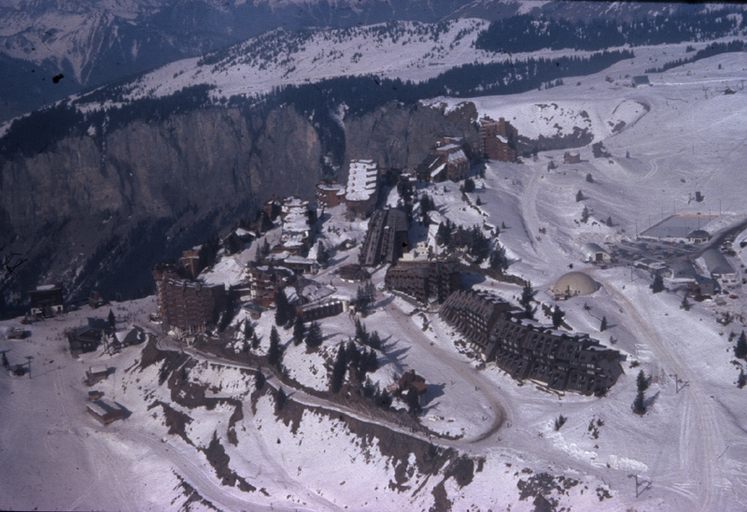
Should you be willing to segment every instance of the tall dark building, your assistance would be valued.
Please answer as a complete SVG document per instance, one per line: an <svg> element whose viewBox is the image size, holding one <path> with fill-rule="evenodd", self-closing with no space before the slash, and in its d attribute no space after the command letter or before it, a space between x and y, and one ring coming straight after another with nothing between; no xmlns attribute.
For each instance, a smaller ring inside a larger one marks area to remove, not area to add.
<svg viewBox="0 0 747 512"><path fill-rule="evenodd" d="M388 289L398 291L414 299L420 303L426 305L432 301L443 303L451 293L459 289L460 279L458 264L453 261L401 261L388 269L385 278L385 284Z"/></svg>
<svg viewBox="0 0 747 512"><path fill-rule="evenodd" d="M407 248L408 242L408 224L406 215L402 210L396 209L376 210L369 220L368 229L359 256L359 263L364 266L375 266L383 262L390 263L396 262Z"/></svg>

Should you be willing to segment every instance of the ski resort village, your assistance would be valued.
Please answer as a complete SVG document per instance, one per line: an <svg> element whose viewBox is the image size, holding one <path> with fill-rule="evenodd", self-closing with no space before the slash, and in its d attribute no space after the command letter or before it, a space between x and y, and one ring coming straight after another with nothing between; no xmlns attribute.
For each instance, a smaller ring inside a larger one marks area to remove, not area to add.
<svg viewBox="0 0 747 512"><path fill-rule="evenodd" d="M657 70L663 60L687 59L706 44L642 47L601 71L567 78L531 91L475 97L437 96L419 101L416 108L470 120L468 131L444 123L428 141L428 156L407 167L392 167L387 159L349 147L342 165L307 171L319 177L315 187L287 197L266 189L264 199L230 227L205 232L201 242L151 267L153 293L132 301L94 291L88 300L71 302L64 283L45 282L26 292L26 314L0 321L1 509L77 510L522 511L734 511L747 509L747 185L745 166L747 61L744 52L724 52ZM155 74L137 82L144 89ZM181 70L195 59L173 65Z"/></svg>

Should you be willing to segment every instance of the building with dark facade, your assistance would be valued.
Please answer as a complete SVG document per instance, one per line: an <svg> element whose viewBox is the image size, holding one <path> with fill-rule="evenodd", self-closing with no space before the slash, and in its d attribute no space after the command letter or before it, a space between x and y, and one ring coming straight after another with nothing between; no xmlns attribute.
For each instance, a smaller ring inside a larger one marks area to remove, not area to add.
<svg viewBox="0 0 747 512"><path fill-rule="evenodd" d="M52 317L63 312L63 291L61 285L51 284L38 286L29 292L30 306L29 312L31 316L36 318L47 317Z"/></svg>
<svg viewBox="0 0 747 512"><path fill-rule="evenodd" d="M510 123L501 118L497 121L486 116L479 120L479 132L482 156L487 159L512 162L517 161L518 154L517 147L518 132Z"/></svg>
<svg viewBox="0 0 747 512"><path fill-rule="evenodd" d="M375 266L381 263L394 263L399 259L408 246L408 224L406 215L402 210L396 209L376 210L369 220L368 229L359 256L359 263L364 266Z"/></svg>
<svg viewBox="0 0 747 512"><path fill-rule="evenodd" d="M271 307L275 302L275 298L277 291L292 283L295 274L289 268L265 265L252 267L248 271L248 277L251 301L262 307Z"/></svg>
<svg viewBox="0 0 747 512"><path fill-rule="evenodd" d="M174 328L186 334L204 333L216 323L221 312L225 309L226 299L226 292L223 285L209 285L202 282L189 279L180 276L169 266L157 266L153 272L157 290L157 299L159 314L165 327L169 329Z"/></svg>
<svg viewBox="0 0 747 512"><path fill-rule="evenodd" d="M338 315L347 309L347 306L345 302L339 299L334 299L325 301L312 303L299 306L296 310L297 316L304 322L309 322L318 320L324 318Z"/></svg>
<svg viewBox="0 0 747 512"><path fill-rule="evenodd" d="M421 304L426 305L434 301L442 304L449 295L460 288L460 277L458 263L451 261L400 261L395 265L390 267L386 272L385 283L387 289L400 292L412 298Z"/></svg>
<svg viewBox="0 0 747 512"><path fill-rule="evenodd" d="M332 182L320 182L316 188L316 196L318 204L330 208L340 205L345 202L345 188L340 184Z"/></svg>
<svg viewBox="0 0 747 512"><path fill-rule="evenodd" d="M541 381L553 389L573 391L585 394L602 393L611 387L623 372L621 362L624 358L619 352L602 346L599 342L584 335L571 335L533 324L518 318L509 305L498 298L485 292L459 291L451 295L443 305L440 313L442 318L457 329L467 340L480 349L488 361L492 361L516 379L531 379Z"/></svg>

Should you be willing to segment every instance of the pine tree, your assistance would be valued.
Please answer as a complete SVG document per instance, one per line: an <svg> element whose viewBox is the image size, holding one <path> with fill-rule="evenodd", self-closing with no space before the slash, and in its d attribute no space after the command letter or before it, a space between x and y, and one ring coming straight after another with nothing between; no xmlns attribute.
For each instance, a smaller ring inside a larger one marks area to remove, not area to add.
<svg viewBox="0 0 747 512"><path fill-rule="evenodd" d="M608 216L607 220L606 221L606 225L609 227L613 227L613 222L611 216Z"/></svg>
<svg viewBox="0 0 747 512"><path fill-rule="evenodd" d="M608 326L606 316L603 316L601 321L599 330L602 332L606 331Z"/></svg>
<svg viewBox="0 0 747 512"><path fill-rule="evenodd" d="M278 388L275 394L275 408L276 412L281 410L287 402L287 396L285 392L282 388Z"/></svg>
<svg viewBox="0 0 747 512"><path fill-rule="evenodd" d="M275 320L275 324L279 327L285 326L290 322L292 322L293 318L290 305L283 289L278 289L275 295L275 303L276 307Z"/></svg>
<svg viewBox="0 0 747 512"><path fill-rule="evenodd" d="M116 325L116 319L114 314L112 310L110 309L108 314L107 321L109 329L110 332L114 332Z"/></svg>
<svg viewBox="0 0 747 512"><path fill-rule="evenodd" d="M520 304L523 308L525 317L529 319L533 319L536 308L532 308L532 302L536 293L533 289L530 282L527 281L522 291L522 294L520 300Z"/></svg>
<svg viewBox="0 0 747 512"><path fill-rule="evenodd" d="M307 332L305 340L307 347L312 348L318 347L322 344L323 338L322 331L320 325L316 322L312 322Z"/></svg>
<svg viewBox="0 0 747 512"><path fill-rule="evenodd" d="M743 330L740 335L735 346L734 352L736 358L743 359L747 358L747 335L745 335L745 331Z"/></svg>
<svg viewBox="0 0 747 512"><path fill-rule="evenodd" d="M280 342L279 335L274 325L271 330L270 339L270 344L268 352L268 361L270 365L274 366L278 369L281 369L282 348L280 346Z"/></svg>
<svg viewBox="0 0 747 512"><path fill-rule="evenodd" d="M633 403L633 411L635 414L642 415L646 412L645 400L644 391L639 390Z"/></svg>
<svg viewBox="0 0 747 512"><path fill-rule="evenodd" d="M251 341L251 340L254 335L254 329L249 320L250 319L246 319L244 322L244 340L247 341Z"/></svg>
<svg viewBox="0 0 747 512"><path fill-rule="evenodd" d="M363 344L368 344L370 336L365 326L360 319L355 319L355 336L358 341Z"/></svg>
<svg viewBox="0 0 747 512"><path fill-rule="evenodd" d="M552 312L552 321L553 327L557 329L562 325L565 314L557 305L555 305Z"/></svg>
<svg viewBox="0 0 747 512"><path fill-rule="evenodd" d="M345 345L341 344L336 356L330 379L330 390L334 393L338 393L342 387L345 379L345 374L348 362Z"/></svg>
<svg viewBox="0 0 747 512"><path fill-rule="evenodd" d="M651 288L653 293L658 293L664 290L664 285L662 276L658 273L655 276L653 281L650 287Z"/></svg>
<svg viewBox="0 0 747 512"><path fill-rule="evenodd" d="M326 265L329 260L329 253L327 249L320 239L317 245L317 262L321 265Z"/></svg>
<svg viewBox="0 0 747 512"><path fill-rule="evenodd" d="M579 202L585 199L585 197L582 191L580 190L579 190L576 195L576 202Z"/></svg>
<svg viewBox="0 0 747 512"><path fill-rule="evenodd" d="M369 281L363 285L358 287L356 297L356 303L361 312L367 312L373 302L375 290L373 284Z"/></svg>
<svg viewBox="0 0 747 512"><path fill-rule="evenodd" d="M372 348L379 350L381 349L382 342L379 333L376 331L372 331L369 336L368 341L366 344Z"/></svg>
<svg viewBox="0 0 747 512"><path fill-rule="evenodd" d="M266 382L266 378L263 373L260 371L256 374L255 381L255 388L258 392L259 391L263 388Z"/></svg>
<svg viewBox="0 0 747 512"><path fill-rule="evenodd" d="M740 372L738 378L737 384L738 388L742 389L747 383L747 377L744 372L742 368L740 368Z"/></svg>
<svg viewBox="0 0 747 512"><path fill-rule="evenodd" d="M590 212L586 206L584 206L584 207L581 214L581 219L580 217L581 222L586 223L588 222L590 216Z"/></svg>
<svg viewBox="0 0 747 512"><path fill-rule="evenodd" d="M586 177L586 181L590 183L594 183L594 181L593 177L591 173L587 173Z"/></svg>
<svg viewBox="0 0 747 512"><path fill-rule="evenodd" d="M303 322L300 317L296 317L293 328L293 341L296 346L301 344L304 340L304 336L306 331Z"/></svg>
<svg viewBox="0 0 747 512"><path fill-rule="evenodd" d="M505 253L505 249L499 244L496 244L496 246L490 257L489 265L491 269L501 274L508 268L508 260Z"/></svg>
<svg viewBox="0 0 747 512"><path fill-rule="evenodd" d="M253 333L252 338L251 344L251 348L254 350L258 349L260 345L260 341L256 333Z"/></svg>
<svg viewBox="0 0 747 512"><path fill-rule="evenodd" d="M2 354L2 364L4 368L8 369L9 367L9 362L5 353L4 351Z"/></svg>
<svg viewBox="0 0 747 512"><path fill-rule="evenodd" d="M416 414L421 411L420 398L416 390L411 387L406 395L406 402L408 406L409 412L412 414Z"/></svg>
<svg viewBox="0 0 747 512"><path fill-rule="evenodd" d="M650 384L650 377L647 378L643 370L641 370L637 377L637 388L639 392L645 392L649 388Z"/></svg>

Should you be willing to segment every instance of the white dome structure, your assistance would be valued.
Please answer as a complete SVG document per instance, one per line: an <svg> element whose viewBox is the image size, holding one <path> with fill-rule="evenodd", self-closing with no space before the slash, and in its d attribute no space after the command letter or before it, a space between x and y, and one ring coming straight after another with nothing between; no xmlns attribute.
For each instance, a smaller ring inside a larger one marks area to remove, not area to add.
<svg viewBox="0 0 747 512"><path fill-rule="evenodd" d="M597 291L602 286L584 272L574 271L565 274L559 278L550 290L554 296L567 298L582 295L590 295Z"/></svg>

